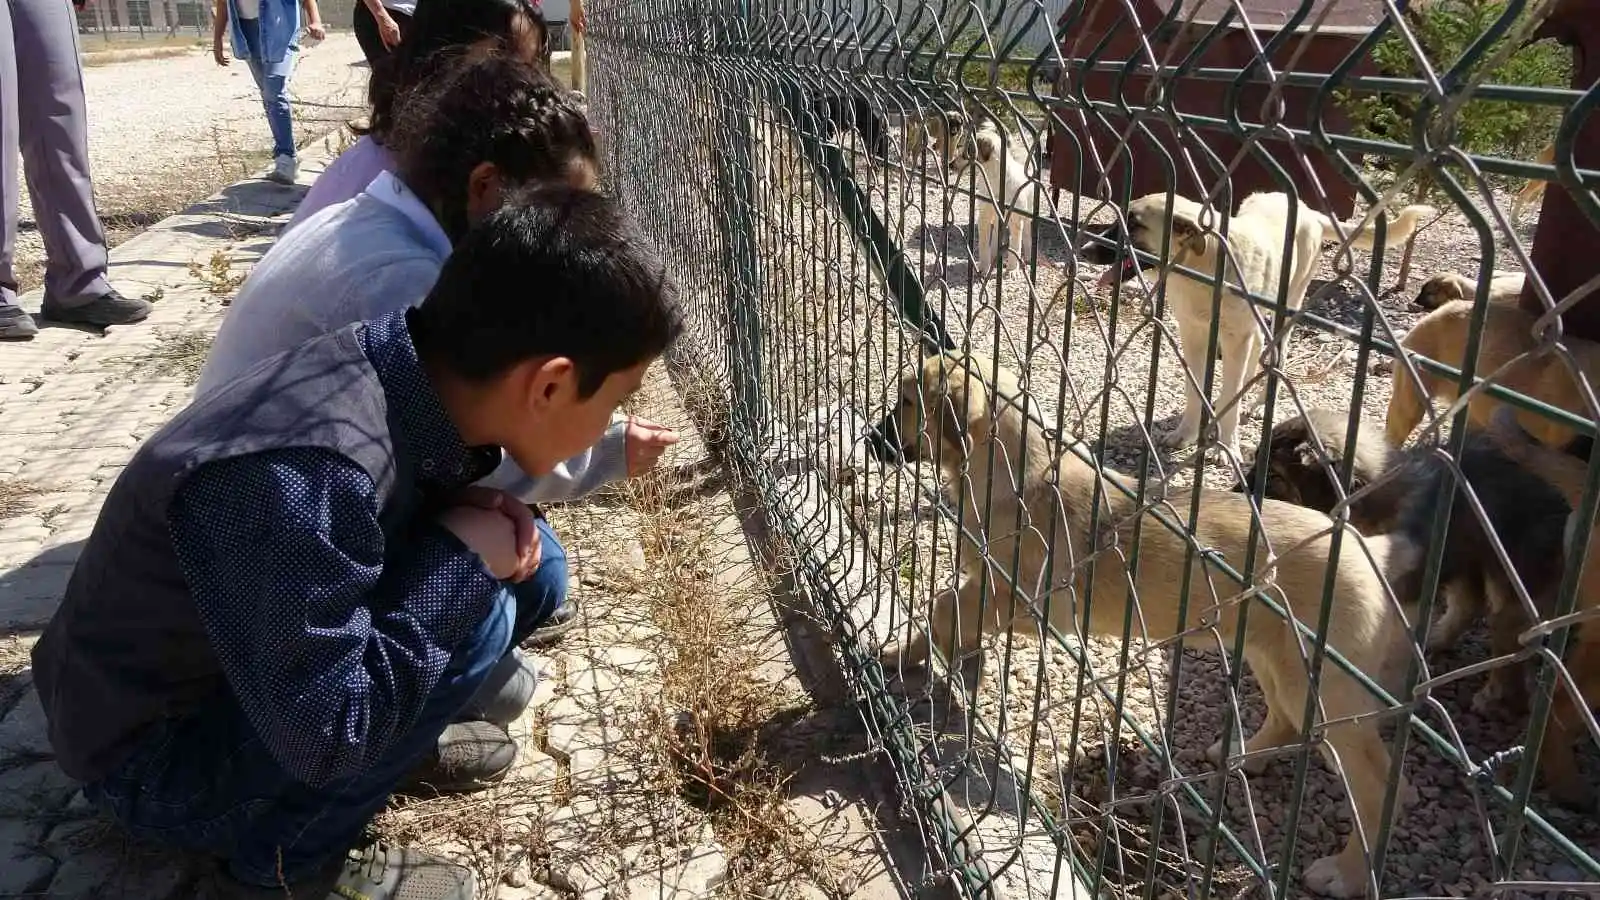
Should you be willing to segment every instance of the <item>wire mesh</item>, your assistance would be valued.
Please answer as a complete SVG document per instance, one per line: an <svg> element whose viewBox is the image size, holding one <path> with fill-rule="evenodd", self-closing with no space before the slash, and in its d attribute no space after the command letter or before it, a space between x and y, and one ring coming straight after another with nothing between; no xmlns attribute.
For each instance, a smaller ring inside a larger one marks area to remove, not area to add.
<svg viewBox="0 0 1600 900"><path fill-rule="evenodd" d="M928 855L924 878L975 896L1554 896L1600 892L1600 825L1591 806L1600 768L1600 624L1586 560L1600 469L1586 461L1598 410L1589 384L1600 354L1559 326L1590 286L1555 296L1529 263L1543 180L1600 224L1596 175L1572 162L1596 89L1574 90L1572 51L1533 36L1553 2L1248 0L1005 2L593 0L590 108L606 146L607 183L675 258L694 322L679 368L689 398L760 493L799 581L835 639L839 660Z"/></svg>

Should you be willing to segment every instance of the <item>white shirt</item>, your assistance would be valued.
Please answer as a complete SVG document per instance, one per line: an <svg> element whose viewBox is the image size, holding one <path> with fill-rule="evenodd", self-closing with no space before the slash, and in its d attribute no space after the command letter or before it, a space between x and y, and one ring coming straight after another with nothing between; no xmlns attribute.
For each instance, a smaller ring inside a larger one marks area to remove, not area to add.
<svg viewBox="0 0 1600 900"><path fill-rule="evenodd" d="M260 16L260 0L235 0L239 18L244 19L258 19Z"/></svg>
<svg viewBox="0 0 1600 900"><path fill-rule="evenodd" d="M382 0L382 4L386 9L409 16L414 14L417 4L417 0Z"/></svg>

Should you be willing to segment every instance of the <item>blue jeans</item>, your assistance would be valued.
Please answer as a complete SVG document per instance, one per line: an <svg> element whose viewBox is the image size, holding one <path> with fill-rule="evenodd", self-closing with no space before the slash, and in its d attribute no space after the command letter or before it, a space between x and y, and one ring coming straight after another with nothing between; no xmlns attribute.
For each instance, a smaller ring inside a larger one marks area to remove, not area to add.
<svg viewBox="0 0 1600 900"><path fill-rule="evenodd" d="M273 155L295 157L296 147L293 137L292 115L288 87L297 53L293 48L279 62L269 63L262 59L259 19L240 19L239 24L249 51L246 61L261 95L274 143Z"/></svg>
<svg viewBox="0 0 1600 900"><path fill-rule="evenodd" d="M83 786L86 797L140 837L176 847L213 854L228 860L231 875L243 883L269 888L320 872L357 842L370 819L385 806L395 787L435 746L440 733L452 722L501 659L559 606L567 590L567 558L547 523L540 519L543 559L534 577L501 592L478 630L458 647L410 732L366 772L313 789L285 773L262 745L231 694L225 693L202 711L154 725L132 757L107 777Z"/></svg>

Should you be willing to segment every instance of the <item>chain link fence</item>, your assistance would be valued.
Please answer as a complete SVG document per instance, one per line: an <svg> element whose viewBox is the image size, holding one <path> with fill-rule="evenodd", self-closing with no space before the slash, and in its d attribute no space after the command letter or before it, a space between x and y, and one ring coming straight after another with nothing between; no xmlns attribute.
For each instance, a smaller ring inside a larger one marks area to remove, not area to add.
<svg viewBox="0 0 1600 900"><path fill-rule="evenodd" d="M589 107L606 142L608 182L675 258L694 326L674 369L691 407L764 502L782 560L835 639L838 659L928 855L924 878L978 897L1552 896L1600 894L1600 730L1588 705L1600 696L1599 563L1586 567L1600 468L1589 464L1600 346L1561 327L1590 285L1557 291L1529 272L1541 180L1582 216L1539 240L1597 228L1596 174L1572 162L1597 91L1572 91L1573 52L1535 35L1552 2L1295 0L993 2L594 0Z"/></svg>

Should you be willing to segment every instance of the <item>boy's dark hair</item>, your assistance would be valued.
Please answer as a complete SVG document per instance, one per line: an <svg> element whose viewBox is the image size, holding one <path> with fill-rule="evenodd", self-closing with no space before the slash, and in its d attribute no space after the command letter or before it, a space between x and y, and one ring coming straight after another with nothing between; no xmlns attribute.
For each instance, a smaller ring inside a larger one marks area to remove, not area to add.
<svg viewBox="0 0 1600 900"><path fill-rule="evenodd" d="M570 177L576 160L598 165L594 139L578 99L544 72L502 51L448 51L447 61L430 80L418 86L403 99L389 144L399 176L439 217L440 224L454 242L466 231L467 183L472 170L483 162L493 163L509 186L535 180L563 180Z"/></svg>
<svg viewBox="0 0 1600 900"><path fill-rule="evenodd" d="M488 38L496 40L500 48L509 52L515 49L515 24L523 19L543 50L540 57L548 59L549 29L541 8L532 0L419 0L403 41L392 53L374 65L369 81L368 100L371 112L365 132L378 142L387 145L398 99L415 85L425 82L437 65L439 52L466 47Z"/></svg>
<svg viewBox="0 0 1600 900"><path fill-rule="evenodd" d="M610 375L661 356L682 330L676 287L653 245L615 202L591 191L553 184L524 191L474 226L456 246L424 302L411 314L410 329L420 357L465 379L481 382L502 374L521 361L542 356L564 356L575 361L580 396L590 397Z"/></svg>

